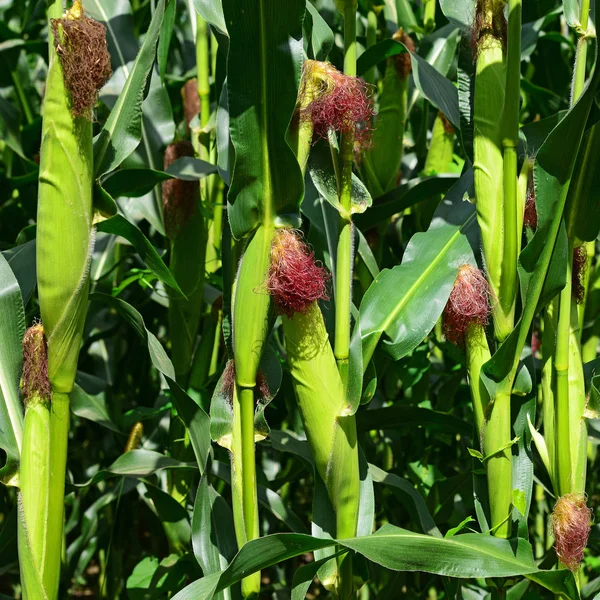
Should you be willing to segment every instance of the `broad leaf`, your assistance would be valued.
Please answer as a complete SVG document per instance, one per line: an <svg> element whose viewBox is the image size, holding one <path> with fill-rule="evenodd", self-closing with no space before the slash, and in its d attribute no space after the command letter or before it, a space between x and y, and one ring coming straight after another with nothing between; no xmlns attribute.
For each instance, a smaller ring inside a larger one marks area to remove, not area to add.
<svg viewBox="0 0 600 600"><path fill-rule="evenodd" d="M227 84L231 140L235 149L235 159L228 199L230 204L229 217L232 233L235 238L243 237L261 223L272 224L277 217L292 225L299 225L298 207L303 193L302 175L297 160L284 138L294 110L303 57L302 34L302 21L305 10L305 0L247 0L242 8L238 0L223 0L223 7L230 40L227 67Z"/></svg>
<svg viewBox="0 0 600 600"><path fill-rule="evenodd" d="M94 141L94 170L97 177L113 170L123 162L137 147L142 137L142 104L145 94L147 81L155 60L157 44L165 9L165 0L159 0L143 43L123 88L104 126Z"/></svg>
<svg viewBox="0 0 600 600"><path fill-rule="evenodd" d="M23 431L23 410L19 392L19 382L22 366L22 352L21 345L25 330L25 318L19 285L6 259L0 253L0 443L0 447L7 453L6 464L0 468L0 482L17 485L17 474Z"/></svg>
<svg viewBox="0 0 600 600"><path fill-rule="evenodd" d="M384 341L384 348L397 360L409 353L428 335L441 315L447 301L460 266L464 264L476 264L467 236L467 231L475 222L473 206L463 200L463 195L470 186L472 174L468 172L455 185L438 210L428 231L414 235L404 253L402 264L382 271L368 289L362 300L360 310L360 322L363 352L363 369L367 366L384 331L390 339Z"/></svg>

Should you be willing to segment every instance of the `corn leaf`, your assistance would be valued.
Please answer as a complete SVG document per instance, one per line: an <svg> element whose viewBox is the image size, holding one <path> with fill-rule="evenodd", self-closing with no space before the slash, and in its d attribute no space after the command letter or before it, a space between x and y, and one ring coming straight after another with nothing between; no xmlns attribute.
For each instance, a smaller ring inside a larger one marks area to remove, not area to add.
<svg viewBox="0 0 600 600"><path fill-rule="evenodd" d="M157 45L165 9L165 0L159 0L143 43L121 93L104 126L94 141L94 170L97 177L114 170L118 166L136 149L142 137L142 105L145 95L146 84L155 60ZM102 10L99 0L93 0L98 6Z"/></svg>
<svg viewBox="0 0 600 600"><path fill-rule="evenodd" d="M414 83L425 98L431 102L436 108L444 113L455 129L460 130L460 116L457 91L450 81L423 58L416 54L410 52ZM357 63L357 73L361 76L384 59L409 51L402 43L392 39L385 39L367 50L361 55Z"/></svg>
<svg viewBox="0 0 600 600"><path fill-rule="evenodd" d="M19 379L21 374L22 360L21 342L25 331L25 318L20 289L16 279L6 259L0 253L0 424L0 447L7 453L6 463L0 469L0 482L9 483L16 475L19 461L23 431L23 410L19 393Z"/></svg>
<svg viewBox="0 0 600 600"><path fill-rule="evenodd" d="M228 199L230 205L229 216L233 237L243 237L262 223L269 226L278 217L295 226L299 225L298 207L303 195L303 183L300 168L293 152L286 142L285 135L295 107L303 55L302 26L306 3L302 0L247 0L242 11L238 0L223 0L223 10L230 38L227 68L227 84L229 107L229 126L235 157Z"/></svg>
<svg viewBox="0 0 600 600"><path fill-rule="evenodd" d="M123 237L133 245L137 251L141 259L152 272L166 285L174 290L183 297L185 297L173 275L170 270L159 255L154 247L138 227L130 222L121 215L117 215L105 221L100 222L97 227L98 231Z"/></svg>
<svg viewBox="0 0 600 600"><path fill-rule="evenodd" d="M153 366L165 377L171 391L173 400L178 413L189 430L191 444L201 473L203 473L205 469L211 444L210 433L210 418L204 411L175 381L175 372L173 366L164 349L154 334L147 329L143 319L139 312L126 302L118 298L99 293L95 293L90 296L90 301L99 301L115 309L133 328L141 339L146 343Z"/></svg>
<svg viewBox="0 0 600 600"><path fill-rule="evenodd" d="M406 248L401 265L381 271L363 297L360 309L360 322L363 352L363 370L367 366L384 331L390 339L384 341L384 348L397 360L409 353L428 335L441 315L449 296L459 267L464 264L476 264L467 234L474 221L473 207L462 199L471 182L470 171L460 179L443 202L427 232L416 234Z"/></svg>
<svg viewBox="0 0 600 600"><path fill-rule="evenodd" d="M249 574L298 555L338 544L357 552L373 562L392 570L401 571L422 571L452 577L474 578L524 575L556 593L561 593L571 600L577 600L579 596L572 574L568 571L548 572L539 570L533 561L531 545L523 539L506 540L483 534L461 534L448 538L441 538L415 533L390 525L386 525L370 536L335 541L298 534L277 534L250 541L243 547L226 570L194 582L174 596L172 600L197 600L214 598L214 592L226 588Z"/></svg>
<svg viewBox="0 0 600 600"><path fill-rule="evenodd" d="M224 570L235 555L237 548L235 544L235 533L233 527L233 517L230 507L220 494L209 484L206 474L200 480L195 500L192 518L192 545L195 557L202 568L203 573L207 575ZM215 596L220 600L229 600L233 597L232 590L228 589Z"/></svg>

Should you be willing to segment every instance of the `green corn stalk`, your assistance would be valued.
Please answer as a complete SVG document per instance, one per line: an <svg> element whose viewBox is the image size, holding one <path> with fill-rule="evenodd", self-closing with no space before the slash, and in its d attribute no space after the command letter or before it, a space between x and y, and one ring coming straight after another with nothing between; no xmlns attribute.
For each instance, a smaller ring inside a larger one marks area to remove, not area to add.
<svg viewBox="0 0 600 600"><path fill-rule="evenodd" d="M408 98L408 89L410 69L410 58L407 53L388 59L379 99L379 108L377 118L377 125L372 136L372 148L363 156L363 166L369 191L373 197L378 197L396 187L397 180L403 153L403 141L406 123ZM406 38L402 29L394 34L393 39L403 42Z"/></svg>
<svg viewBox="0 0 600 600"><path fill-rule="evenodd" d="M19 550L25 596L32 600L57 598L60 579L67 439L69 428L69 395L73 387L86 312L89 286L89 267L93 242L92 182L93 164L91 120L81 117L73 117L61 67L50 31L49 66L43 110L37 225L37 272L40 309L48 346L48 376L52 388L51 401L32 399L26 412L22 454L21 488L19 530ZM54 1L49 4L48 19L62 18L62 2ZM81 16L81 5L78 1L65 17L76 19Z"/></svg>
<svg viewBox="0 0 600 600"><path fill-rule="evenodd" d="M489 395L480 376L482 367L491 357L484 327L477 323L471 323L468 327L465 333L465 344L467 367L471 395L473 403L477 432L482 446L483 444L483 437L485 430L485 417L489 402Z"/></svg>
<svg viewBox="0 0 600 600"><path fill-rule="evenodd" d="M480 0L477 7L479 26L477 43L478 49L475 80L473 164L477 215L480 227L485 265L493 299L492 310L495 334L498 341L503 341L513 329L516 292L519 216L517 192L518 176L516 168L516 142L518 138L518 110L520 43L517 39L520 35L520 3L511 1L507 65L505 61L502 39L502 13L505 3L501 0ZM491 530L497 537L508 537L510 533L510 514L512 503L512 479L510 389L505 384L490 400L483 439L491 517Z"/></svg>
<svg viewBox="0 0 600 600"><path fill-rule="evenodd" d="M583 375L581 349L579 342L579 326L580 318L577 307L572 298L572 270L574 247L577 242L575 230L575 226L584 201L585 185L582 181L583 176L581 168L574 173L575 178L569 190L568 203L565 216L569 241L567 257L567 273L566 284L559 294L556 342L554 364L556 381L555 390L556 416L556 471L559 494L583 493L585 489L585 482L587 435L584 417L585 405L585 391ZM572 91L571 105L575 104L583 91L586 73L587 33L590 6L588 0L584 0L581 5L580 16L581 34L578 45ZM587 138L580 152L581 167L584 167L589 159L590 149L594 147L596 136L591 133Z"/></svg>
<svg viewBox="0 0 600 600"><path fill-rule="evenodd" d="M318 472L325 484L336 515L336 537L341 539L355 536L359 509L360 481L358 465L358 449L355 416L348 414L344 388L329 341L323 318L317 303L313 303L306 314L298 313L292 318L282 317L289 364L295 392L309 444ZM345 554L338 559L338 575L336 590L339 597L344 599L352 597L353 589L351 555Z"/></svg>
<svg viewBox="0 0 600 600"><path fill-rule="evenodd" d="M258 510L256 480L254 419L255 407L254 393L261 356L269 333L269 321L270 297L265 288L269 267L272 240L274 232L273 227L261 225L250 241L242 258L236 282L233 301L233 334L236 390L233 401L233 434L232 451L234 459L232 463L233 501L236 533L239 546L259 536ZM260 593L260 573L256 573L242 580L242 593L246 599Z"/></svg>
<svg viewBox="0 0 600 600"><path fill-rule="evenodd" d="M339 170L338 186L340 203L345 214L340 216L340 231L338 239L336 264L335 333L334 353L343 381L346 383L350 342L350 320L353 265L351 208L352 204L352 177L354 153L354 131L343 135L340 143ZM344 18L344 75L356 77L356 20L357 0L336 0L336 5Z"/></svg>

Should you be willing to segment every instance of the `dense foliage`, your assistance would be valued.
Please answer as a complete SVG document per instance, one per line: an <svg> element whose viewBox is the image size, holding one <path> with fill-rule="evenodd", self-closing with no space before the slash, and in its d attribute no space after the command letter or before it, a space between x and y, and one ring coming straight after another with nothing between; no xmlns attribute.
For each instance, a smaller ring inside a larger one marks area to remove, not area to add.
<svg viewBox="0 0 600 600"><path fill-rule="evenodd" d="M599 498L600 306L600 135L595 0L555 0L328 0L74 0L0 0L0 482L0 598L39 600L78 597L140 600L218 598L522 599L600 597L600 529L593 522Z"/></svg>

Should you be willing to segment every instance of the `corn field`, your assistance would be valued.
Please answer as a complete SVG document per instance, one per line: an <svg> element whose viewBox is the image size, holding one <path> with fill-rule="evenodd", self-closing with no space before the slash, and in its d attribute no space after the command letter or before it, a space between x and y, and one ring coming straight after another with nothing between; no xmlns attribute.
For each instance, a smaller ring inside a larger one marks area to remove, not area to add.
<svg viewBox="0 0 600 600"><path fill-rule="evenodd" d="M600 0L66 0L0 0L0 483L0 600L53 600L86 597L102 600L301 600L305 598L467 600L600 599L600 456L600 69L595 26Z"/></svg>

